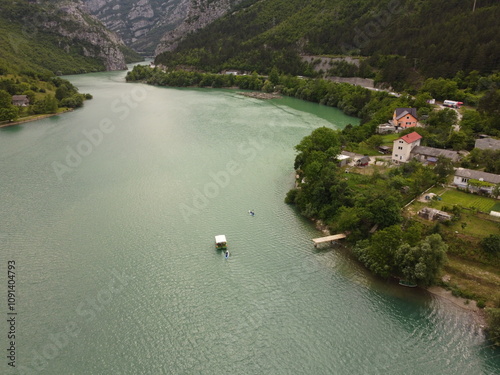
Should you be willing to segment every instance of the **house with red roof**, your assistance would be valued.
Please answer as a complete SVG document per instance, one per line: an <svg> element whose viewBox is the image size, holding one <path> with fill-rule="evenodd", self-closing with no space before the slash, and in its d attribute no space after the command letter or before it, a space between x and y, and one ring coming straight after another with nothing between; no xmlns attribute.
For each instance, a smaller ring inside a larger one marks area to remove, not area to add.
<svg viewBox="0 0 500 375"><path fill-rule="evenodd" d="M420 142L422 138L422 136L416 132L412 132L399 138L394 141L392 155L392 161L395 163L405 163L409 161L411 157L411 152L415 147L420 146Z"/></svg>

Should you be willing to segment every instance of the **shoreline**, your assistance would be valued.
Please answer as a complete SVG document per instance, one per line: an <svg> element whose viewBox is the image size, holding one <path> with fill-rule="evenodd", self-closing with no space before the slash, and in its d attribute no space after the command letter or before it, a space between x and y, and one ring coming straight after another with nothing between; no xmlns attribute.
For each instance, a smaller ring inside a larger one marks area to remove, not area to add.
<svg viewBox="0 0 500 375"><path fill-rule="evenodd" d="M274 99L279 99L283 97L279 94L275 93L267 93L260 91L253 91L251 92L238 92L238 94L248 97L259 99L267 100Z"/></svg>
<svg viewBox="0 0 500 375"><path fill-rule="evenodd" d="M475 300L467 300L470 302L466 304L467 299L460 297L453 296L451 291L447 290L442 287L438 286L432 286L424 289L431 294L452 304L464 310L469 312L470 314L482 328L487 328L487 320L485 310L477 307Z"/></svg>
<svg viewBox="0 0 500 375"><path fill-rule="evenodd" d="M488 327L486 314L485 310L478 307L475 300L467 300L470 302L466 303L467 299L461 297L453 296L452 292L440 286L435 285L426 288L418 287L419 288L426 291L433 296L440 299L452 304L455 306L468 312L473 319L482 327L480 328L484 328ZM315 228L323 233L323 235L330 235L327 225L320 220L312 220L315 226Z"/></svg>
<svg viewBox="0 0 500 375"><path fill-rule="evenodd" d="M69 112L71 112L75 109L68 109L61 112L52 114L46 114L42 115L32 118L10 122L4 124L0 124L0 128L8 127L30 122L32 122L36 121L55 116L63 114Z"/></svg>

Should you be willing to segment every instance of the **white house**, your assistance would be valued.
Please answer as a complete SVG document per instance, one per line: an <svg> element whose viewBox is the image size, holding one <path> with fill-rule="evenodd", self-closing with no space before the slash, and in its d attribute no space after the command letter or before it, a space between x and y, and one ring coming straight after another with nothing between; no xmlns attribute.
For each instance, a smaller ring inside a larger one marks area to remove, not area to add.
<svg viewBox="0 0 500 375"><path fill-rule="evenodd" d="M454 179L454 185L461 188L465 189L469 189L470 191L481 192L491 194L496 184L500 184L500 175L474 170L462 168L458 168L455 172ZM484 186L479 186L472 184L470 180L473 180L485 183Z"/></svg>
<svg viewBox="0 0 500 375"><path fill-rule="evenodd" d="M395 140L394 142L392 154L392 161L396 163L406 163L410 158L411 151L416 147L420 145L420 141L423 137L416 132L412 132Z"/></svg>

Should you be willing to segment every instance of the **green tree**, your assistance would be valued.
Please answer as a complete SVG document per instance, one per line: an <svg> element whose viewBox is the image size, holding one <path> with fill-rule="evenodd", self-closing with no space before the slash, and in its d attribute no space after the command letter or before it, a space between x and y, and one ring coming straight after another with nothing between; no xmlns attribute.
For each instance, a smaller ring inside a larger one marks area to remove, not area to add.
<svg viewBox="0 0 500 375"><path fill-rule="evenodd" d="M491 308L487 310L488 333L489 340L492 340L494 345L500 346L500 308Z"/></svg>
<svg viewBox="0 0 500 375"><path fill-rule="evenodd" d="M362 213L360 208L356 207L346 207L344 206L339 209L338 216L335 221L336 226L339 230L344 232L347 231L353 231L359 228L363 217L363 213Z"/></svg>
<svg viewBox="0 0 500 375"><path fill-rule="evenodd" d="M407 281L427 286L433 284L446 260L446 256L447 246L444 242L439 234L432 234L426 238L417 245L412 247L408 244L402 245L396 252L396 261L400 272Z"/></svg>
<svg viewBox="0 0 500 375"><path fill-rule="evenodd" d="M441 78L436 79L434 78L428 78L424 83L421 89L422 92L429 92L432 96L434 98L438 100L444 100L448 99L453 100L457 100L459 97L458 84L454 81L449 79Z"/></svg>
<svg viewBox="0 0 500 375"><path fill-rule="evenodd" d="M395 258L397 249L402 245L402 239L403 233L401 227L398 225L394 225L377 232L372 236L371 241L364 240L357 243L353 250L358 259L369 269L376 274L382 277L387 278L393 274L395 267Z"/></svg>
<svg viewBox="0 0 500 375"><path fill-rule="evenodd" d="M453 131L448 138L447 145L456 151L465 150L471 150L474 146L474 138L470 135L463 131Z"/></svg>
<svg viewBox="0 0 500 375"><path fill-rule="evenodd" d="M32 104L35 102L36 93L32 90L28 90L23 92L23 94L27 96L29 100L29 103Z"/></svg>
<svg viewBox="0 0 500 375"><path fill-rule="evenodd" d="M496 234L492 234L487 237L483 238L481 241L481 246L483 250L487 253L495 255L500 253L500 235Z"/></svg>
<svg viewBox="0 0 500 375"><path fill-rule="evenodd" d="M400 200L394 195L386 194L388 195L378 197L369 202L366 207L370 215L371 220L373 224L378 224L380 229L398 224L402 221Z"/></svg>
<svg viewBox="0 0 500 375"><path fill-rule="evenodd" d="M12 106L0 108L0 121L14 121L18 119L19 115L19 108L11 105Z"/></svg>
<svg viewBox="0 0 500 375"><path fill-rule="evenodd" d="M371 147L375 149L382 145L383 141L383 137L380 135L374 135L372 136L366 140L366 143Z"/></svg>
<svg viewBox="0 0 500 375"><path fill-rule="evenodd" d="M446 178L451 174L454 172L454 168L452 160L448 158L443 156L439 156L435 168L434 166L434 171L438 176L439 180L438 181L442 183L446 182Z"/></svg>
<svg viewBox="0 0 500 375"><path fill-rule="evenodd" d="M338 132L329 128L321 127L316 129L308 136L304 137L300 143L296 147L298 154L295 160L295 169L299 169L312 161L311 159L319 160L318 158L325 160L325 158L331 158L332 160L340 153L340 142Z"/></svg>
<svg viewBox="0 0 500 375"><path fill-rule="evenodd" d="M14 121L18 119L19 113L19 108L13 105L12 104L12 97L8 92L4 90L0 90L0 121Z"/></svg>
<svg viewBox="0 0 500 375"><path fill-rule="evenodd" d="M457 118L458 118L457 114L455 110L448 108L439 111L435 111L430 114L427 122L428 125L440 128L444 128L447 130L449 130L451 126L457 123Z"/></svg>
<svg viewBox="0 0 500 375"><path fill-rule="evenodd" d="M0 90L0 108L7 108L11 106L12 104L12 96L10 93L5 90Z"/></svg>
<svg viewBox="0 0 500 375"><path fill-rule="evenodd" d="M460 124L460 128L466 131L470 131L474 133L478 133L482 131L484 126L483 119L478 111L472 110L464 110Z"/></svg>
<svg viewBox="0 0 500 375"><path fill-rule="evenodd" d="M58 108L58 102L56 98L52 95L47 95L41 100L36 102L33 108L34 113L42 114L43 113L56 113Z"/></svg>
<svg viewBox="0 0 500 375"><path fill-rule="evenodd" d="M280 76L277 68L275 67L273 67L269 75L269 81L274 85L278 85L280 82Z"/></svg>

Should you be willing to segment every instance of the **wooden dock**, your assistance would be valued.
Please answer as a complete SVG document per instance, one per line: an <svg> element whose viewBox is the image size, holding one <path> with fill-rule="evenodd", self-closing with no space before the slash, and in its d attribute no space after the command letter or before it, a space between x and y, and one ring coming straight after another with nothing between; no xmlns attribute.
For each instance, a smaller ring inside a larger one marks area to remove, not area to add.
<svg viewBox="0 0 500 375"><path fill-rule="evenodd" d="M346 235L344 234L335 234L337 235L333 235L319 238L312 239L313 242L315 247L319 244L336 241L342 239L346 238Z"/></svg>

